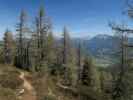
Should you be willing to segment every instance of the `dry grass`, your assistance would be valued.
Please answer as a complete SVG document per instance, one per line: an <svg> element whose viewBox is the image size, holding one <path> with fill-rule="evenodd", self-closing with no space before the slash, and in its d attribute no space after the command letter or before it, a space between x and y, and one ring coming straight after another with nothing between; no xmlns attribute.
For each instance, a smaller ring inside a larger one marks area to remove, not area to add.
<svg viewBox="0 0 133 100"><path fill-rule="evenodd" d="M15 67L6 65L4 66L5 65L0 65L0 71L1 69L0 78L0 85L5 88L15 89L19 88L19 85L20 87L23 83L23 79L22 81L19 77L20 73L19 72Z"/></svg>
<svg viewBox="0 0 133 100"><path fill-rule="evenodd" d="M0 93L0 100L17 100L16 91L16 89L21 88L19 87L23 84L23 80L20 79L19 76L20 75L19 70L14 67L10 65L0 65L0 91L3 91L1 92Z"/></svg>
<svg viewBox="0 0 133 100"><path fill-rule="evenodd" d="M71 95L69 95L69 96L65 94L65 93L58 89L57 84L57 77L46 75L40 77L37 73L35 76L34 74L32 78L27 77L29 78L28 79L32 80L32 83L37 93L37 96L38 100L78 100L75 98Z"/></svg>
<svg viewBox="0 0 133 100"><path fill-rule="evenodd" d="M0 87L0 91L3 91L1 92L0 93L0 100L18 100L16 94L15 96L15 92L12 90L8 88L6 88Z"/></svg>
<svg viewBox="0 0 133 100"><path fill-rule="evenodd" d="M48 89L47 78L45 77L38 77L38 75L34 75L34 79L33 79L32 83L36 91L38 100L43 100L44 96L48 95Z"/></svg>
<svg viewBox="0 0 133 100"><path fill-rule="evenodd" d="M22 80L17 76L13 74L2 74L4 75L0 75L0 85L5 88L7 88L14 89L14 90L18 88L22 85L23 81L24 80Z"/></svg>

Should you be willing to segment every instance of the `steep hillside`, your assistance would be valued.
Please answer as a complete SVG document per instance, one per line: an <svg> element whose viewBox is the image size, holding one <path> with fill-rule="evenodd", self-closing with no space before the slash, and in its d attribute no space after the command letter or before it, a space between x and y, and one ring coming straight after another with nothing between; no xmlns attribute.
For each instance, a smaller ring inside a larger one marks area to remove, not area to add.
<svg viewBox="0 0 133 100"><path fill-rule="evenodd" d="M73 95L70 95L71 93L65 91L68 91L64 89L61 89L65 87L62 87L60 88L57 83L57 79L53 76L50 76L46 74L44 75L37 73L32 74L34 73L24 71L20 69L16 69L14 66L6 65L0 65L0 91L4 91L2 92L0 92L0 100L75 100L78 98ZM71 90L69 91L71 92Z"/></svg>

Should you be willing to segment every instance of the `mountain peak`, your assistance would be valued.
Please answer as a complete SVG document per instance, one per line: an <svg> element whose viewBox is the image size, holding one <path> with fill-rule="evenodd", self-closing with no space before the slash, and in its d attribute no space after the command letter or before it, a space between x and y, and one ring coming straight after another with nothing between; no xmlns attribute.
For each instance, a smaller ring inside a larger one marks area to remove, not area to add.
<svg viewBox="0 0 133 100"><path fill-rule="evenodd" d="M97 35L93 38L103 39L104 39L104 40L109 38L110 36L111 35L103 34L99 34Z"/></svg>

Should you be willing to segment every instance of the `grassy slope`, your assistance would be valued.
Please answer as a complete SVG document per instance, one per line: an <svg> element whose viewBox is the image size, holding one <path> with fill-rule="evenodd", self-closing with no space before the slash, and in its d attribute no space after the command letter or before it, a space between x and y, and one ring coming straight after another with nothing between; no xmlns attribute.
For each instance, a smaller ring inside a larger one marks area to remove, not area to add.
<svg viewBox="0 0 133 100"><path fill-rule="evenodd" d="M19 77L19 70L14 67L6 65L0 65L0 91L2 91L4 92L0 92L0 100L18 100L17 96L17 92L16 90L21 87L21 86L23 82Z"/></svg>
<svg viewBox="0 0 133 100"><path fill-rule="evenodd" d="M32 83L37 93L38 100L46 100L44 99L49 100L77 100L74 96L66 94L65 92L60 90L57 85L57 79L53 76L46 75L42 76L41 76L37 74L35 75L29 76L27 77Z"/></svg>
<svg viewBox="0 0 133 100"><path fill-rule="evenodd" d="M46 100L44 99L49 100L76 100L76 98L73 98L75 97L69 95L69 96L65 93L59 90L56 84L56 78L53 76L43 75L45 76L41 77L37 74L33 74L28 72L25 72L27 77L26 78L28 81L32 83L34 87L37 94L38 98L37 100ZM2 92L0 92L0 100L9 100L10 97L10 100L18 100L17 91L17 89L22 88L23 81L19 78L20 74L21 71L23 71L15 68L15 67L7 65L0 65L0 91L4 91ZM4 77L4 78L1 77L5 76Z"/></svg>

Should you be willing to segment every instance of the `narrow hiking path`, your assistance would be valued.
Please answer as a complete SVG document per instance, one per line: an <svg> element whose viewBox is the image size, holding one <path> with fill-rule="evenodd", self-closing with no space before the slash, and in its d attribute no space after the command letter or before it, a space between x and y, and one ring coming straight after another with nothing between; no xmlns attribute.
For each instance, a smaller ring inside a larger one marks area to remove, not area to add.
<svg viewBox="0 0 133 100"><path fill-rule="evenodd" d="M19 77L24 81L23 85L23 89L24 88L22 92L24 92L21 98L21 100L38 100L36 98L36 94L34 89L30 82L25 78L25 73L23 72L19 72L21 73Z"/></svg>

